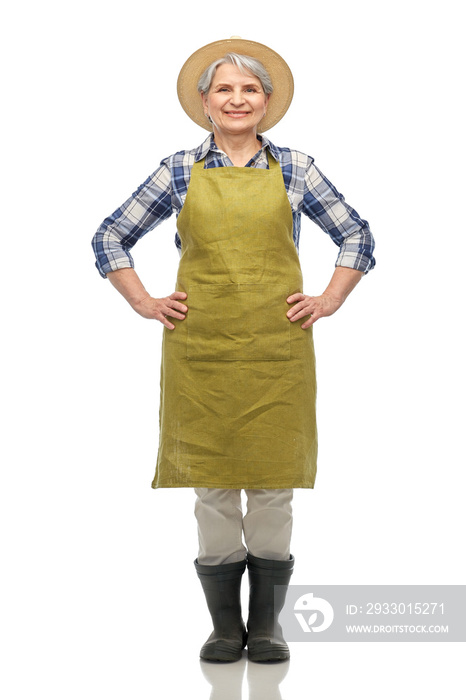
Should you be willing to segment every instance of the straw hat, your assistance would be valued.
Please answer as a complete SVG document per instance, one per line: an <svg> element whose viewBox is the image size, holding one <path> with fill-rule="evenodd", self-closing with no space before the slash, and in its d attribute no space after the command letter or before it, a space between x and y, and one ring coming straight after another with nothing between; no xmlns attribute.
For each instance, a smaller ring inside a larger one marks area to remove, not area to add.
<svg viewBox="0 0 466 700"><path fill-rule="evenodd" d="M177 85L178 97L183 108L190 118L200 126L210 131L212 127L204 113L202 101L197 88L198 81L206 68L213 62L231 52L249 56L259 60L269 73L274 89L269 102L266 115L258 125L258 131L263 132L271 128L284 116L292 100L294 87L293 77L289 67L280 55L265 45L235 37L229 39L213 42L199 49L190 56L184 64L179 74Z"/></svg>

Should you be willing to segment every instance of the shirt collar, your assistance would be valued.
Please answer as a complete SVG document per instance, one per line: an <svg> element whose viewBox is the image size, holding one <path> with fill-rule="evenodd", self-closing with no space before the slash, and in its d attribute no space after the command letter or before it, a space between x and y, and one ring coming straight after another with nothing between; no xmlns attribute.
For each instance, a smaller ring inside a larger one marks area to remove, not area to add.
<svg viewBox="0 0 466 700"><path fill-rule="evenodd" d="M215 144L213 133L210 133L203 143L195 150L194 158L196 163L206 157L209 151L218 153L222 153ZM258 135L258 139L262 142L261 152L268 148L271 154L276 161L279 161L279 152L276 146L263 135Z"/></svg>
<svg viewBox="0 0 466 700"><path fill-rule="evenodd" d="M217 148L213 139L213 133L211 133L205 140L196 150L194 156L195 162L199 161L206 157L207 153L211 150L219 152L218 148Z"/></svg>
<svg viewBox="0 0 466 700"><path fill-rule="evenodd" d="M262 142L262 151L266 148L268 148L270 152L274 159L278 162L279 160L279 151L277 147L269 140L264 136L262 135L258 135L258 139Z"/></svg>

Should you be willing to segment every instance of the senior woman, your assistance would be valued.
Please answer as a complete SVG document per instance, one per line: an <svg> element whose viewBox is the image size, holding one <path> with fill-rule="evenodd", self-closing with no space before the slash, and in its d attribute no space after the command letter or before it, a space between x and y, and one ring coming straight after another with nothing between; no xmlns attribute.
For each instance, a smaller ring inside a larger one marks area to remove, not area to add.
<svg viewBox="0 0 466 700"><path fill-rule="evenodd" d="M266 45L234 38L203 46L185 62L178 79L178 96L185 111L196 123L212 132L198 148L170 155L118 210L103 222L93 240L98 268L142 317L158 320L165 326L162 351L159 450L153 487L195 487L199 550L195 565L215 628L199 654L204 660L237 661L246 645L251 661L272 661L290 658L278 619L295 562L290 550L293 488L314 488L316 471L315 372L312 326L320 318L335 313L361 278L374 266L372 235L367 225L316 167L312 158L289 148L278 148L261 134L284 116L293 95L293 78L286 62ZM181 254L175 292L164 298L153 298L136 275L129 251L142 236L175 212L177 216L176 244ZM298 252L301 212L317 223L339 247L338 259L328 287L319 296L304 295ZM250 585L248 624L243 623L240 601L241 578L247 565ZM247 492L247 511L243 516L240 490ZM274 586L281 585L274 603Z"/></svg>

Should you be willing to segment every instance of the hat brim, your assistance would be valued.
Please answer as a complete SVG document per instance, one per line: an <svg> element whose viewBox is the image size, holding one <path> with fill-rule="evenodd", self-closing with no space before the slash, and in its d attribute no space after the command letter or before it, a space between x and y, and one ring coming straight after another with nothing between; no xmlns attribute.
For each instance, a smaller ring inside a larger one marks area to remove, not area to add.
<svg viewBox="0 0 466 700"><path fill-rule="evenodd" d="M265 45L247 40L232 38L211 43L199 49L190 56L184 64L178 76L177 87L178 98L184 110L193 121L206 130L211 131L212 127L204 113L202 101L197 88L198 81L205 70L211 63L231 52L253 57L260 61L269 73L273 87L273 92L270 98L266 115L258 125L258 131L263 132L269 129L279 122L287 111L292 100L294 89L293 77L290 68L280 55Z"/></svg>

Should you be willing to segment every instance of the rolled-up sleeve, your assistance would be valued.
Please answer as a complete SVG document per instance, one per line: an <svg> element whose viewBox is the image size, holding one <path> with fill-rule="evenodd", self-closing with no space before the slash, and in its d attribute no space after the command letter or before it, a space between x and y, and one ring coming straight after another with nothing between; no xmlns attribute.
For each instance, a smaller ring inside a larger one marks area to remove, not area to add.
<svg viewBox="0 0 466 700"><path fill-rule="evenodd" d="M340 249L335 265L356 269L366 273L374 267L375 261L373 254L375 242L367 221L361 219L357 211L347 204L344 198L315 165L312 161L306 170L302 212L318 224L320 228L326 232Z"/></svg>
<svg viewBox="0 0 466 700"><path fill-rule="evenodd" d="M173 211L172 202L171 173L166 161L162 161L160 167L126 200L124 204L102 222L92 240L92 244L96 260L96 266L101 276L105 278L108 272L127 267L135 267L130 251L140 238L153 229L164 220L170 217Z"/></svg>

